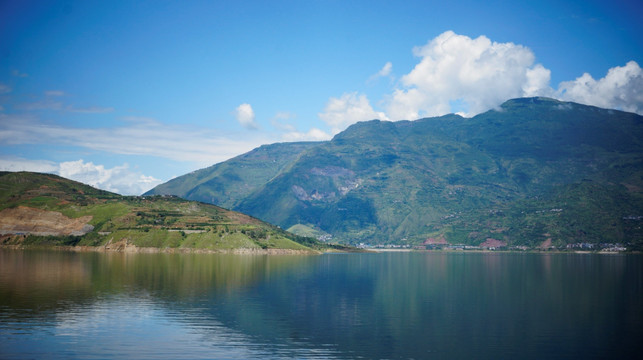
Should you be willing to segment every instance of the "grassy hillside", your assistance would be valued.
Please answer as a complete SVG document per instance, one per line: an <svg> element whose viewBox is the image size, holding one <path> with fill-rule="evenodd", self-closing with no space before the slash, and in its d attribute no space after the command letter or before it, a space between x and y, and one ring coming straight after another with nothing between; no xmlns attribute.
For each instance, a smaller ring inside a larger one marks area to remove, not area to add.
<svg viewBox="0 0 643 360"><path fill-rule="evenodd" d="M0 205L2 244L40 245L103 246L119 249L133 246L142 247L182 249L198 249L215 251L242 249L280 249L309 251L328 248L317 241L297 236L254 218L212 205L185 200L171 196L136 197L119 195L95 189L89 186L53 175L22 172L17 173L1 172L0 177Z"/></svg>
<svg viewBox="0 0 643 360"><path fill-rule="evenodd" d="M512 245L536 246L549 241L560 246L578 242L643 244L643 116L543 98L512 99L498 108L471 118L454 115L410 121L389 122L376 120L355 124L331 140L305 150L267 182L249 194L238 194L233 208L286 228L302 224L329 234L346 243L368 242L373 243L420 244L431 238L476 246L492 238Z"/></svg>

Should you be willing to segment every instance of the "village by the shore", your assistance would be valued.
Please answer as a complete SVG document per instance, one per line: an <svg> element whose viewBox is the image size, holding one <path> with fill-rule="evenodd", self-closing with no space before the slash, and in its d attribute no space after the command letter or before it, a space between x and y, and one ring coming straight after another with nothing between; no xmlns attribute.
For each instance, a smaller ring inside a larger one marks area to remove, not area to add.
<svg viewBox="0 0 643 360"><path fill-rule="evenodd" d="M552 244L550 239L546 240L537 247L532 247L521 245L509 245L505 242L494 239L488 239L480 245L456 244L451 244L442 239L437 240L433 239L429 239L421 245L395 244L382 244L372 245L365 243L358 244L357 247L365 250L378 251L481 251L492 252L496 251L523 252L568 252L585 253L589 252L606 253L619 253L628 251L628 249L624 244L618 243L600 243L598 244L583 242L568 244L564 246L556 246Z"/></svg>

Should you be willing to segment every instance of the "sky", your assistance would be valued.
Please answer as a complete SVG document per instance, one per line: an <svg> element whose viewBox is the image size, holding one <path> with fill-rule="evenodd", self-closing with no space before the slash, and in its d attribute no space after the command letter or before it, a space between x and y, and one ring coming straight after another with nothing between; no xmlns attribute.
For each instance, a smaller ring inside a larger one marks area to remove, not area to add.
<svg viewBox="0 0 643 360"><path fill-rule="evenodd" d="M452 113L470 116L495 108L512 97L541 96L643 114L643 1L484 1L234 1L22 1L0 0L0 171L34 171L52 173L124 195L138 195L169 179L231 158L266 143L327 140L355 122L367 120L410 120Z"/></svg>

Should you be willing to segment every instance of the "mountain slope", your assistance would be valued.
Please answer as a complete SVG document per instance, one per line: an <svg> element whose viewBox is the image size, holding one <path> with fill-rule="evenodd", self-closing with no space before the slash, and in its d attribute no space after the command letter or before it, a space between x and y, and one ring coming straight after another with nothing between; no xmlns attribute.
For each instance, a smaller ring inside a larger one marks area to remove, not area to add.
<svg viewBox="0 0 643 360"><path fill-rule="evenodd" d="M293 143L280 143L262 146L251 151L224 162L178 177L158 186L143 195L176 195L185 199L205 202L214 204L227 208L234 208L239 200L247 196L265 184L292 162L304 151L319 144L315 142L297 142Z"/></svg>
<svg viewBox="0 0 643 360"><path fill-rule="evenodd" d="M478 245L492 238L513 245L536 245L548 241L557 246L579 242L643 242L640 219L643 213L643 117L634 114L542 98L512 99L496 109L468 119L453 115L409 121L390 122L377 120L355 124L331 140L305 150L268 181L253 192L236 195L233 208L286 228L299 224L331 234L340 240L352 243L362 242L419 244L431 239L443 239L449 242Z"/></svg>
<svg viewBox="0 0 643 360"><path fill-rule="evenodd" d="M72 245L99 246L114 250L135 250L140 247L182 250L237 251L296 251L311 252L313 247L320 249L327 247L311 239L302 238L246 215L212 205L165 196L141 197L123 196L95 189L89 186L53 175L22 172L17 173L1 172L0 177L0 245Z"/></svg>

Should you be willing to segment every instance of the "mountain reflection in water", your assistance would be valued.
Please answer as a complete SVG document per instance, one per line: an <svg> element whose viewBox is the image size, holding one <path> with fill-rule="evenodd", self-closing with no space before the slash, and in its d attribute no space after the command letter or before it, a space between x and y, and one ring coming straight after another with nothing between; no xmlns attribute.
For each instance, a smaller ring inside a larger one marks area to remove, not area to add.
<svg viewBox="0 0 643 360"><path fill-rule="evenodd" d="M391 358L514 358L617 357L640 353L643 322L643 257L639 255L433 253L335 254L316 256L272 256L192 254L117 254L0 250L0 358L51 357L55 358Z"/></svg>

